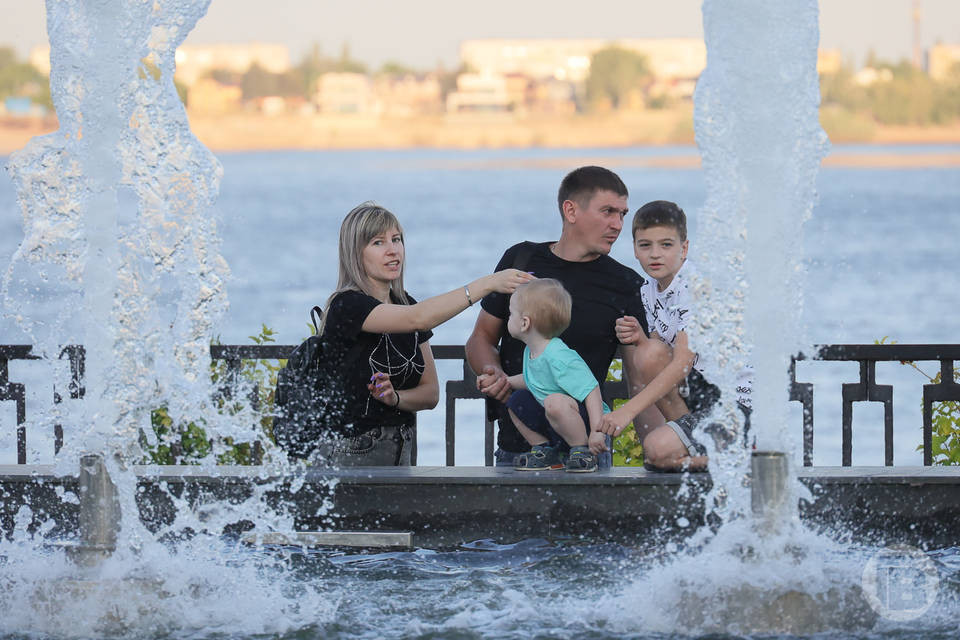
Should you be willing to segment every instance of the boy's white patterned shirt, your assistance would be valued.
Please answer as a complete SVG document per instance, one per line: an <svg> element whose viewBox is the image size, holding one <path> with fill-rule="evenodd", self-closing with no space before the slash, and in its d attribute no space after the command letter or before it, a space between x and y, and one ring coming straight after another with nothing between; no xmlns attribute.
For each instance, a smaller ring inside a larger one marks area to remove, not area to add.
<svg viewBox="0 0 960 640"><path fill-rule="evenodd" d="M694 268L687 259L664 291L659 291L657 281L646 274L645 284L641 288L641 296L650 333L657 333L663 341L673 347L679 331L687 329L688 322L692 321L695 305L694 297L690 285L690 279L696 276ZM737 372L737 383L736 390L738 401L748 407L751 406L752 380L753 374L751 367L745 367ZM716 380L718 373L710 354L700 353L694 368L708 380ZM694 345L690 345L693 351L697 350Z"/></svg>
<svg viewBox="0 0 960 640"><path fill-rule="evenodd" d="M651 333L656 332L665 343L674 346L677 332L686 328L686 319L692 308L692 297L689 288L686 274L691 268L688 261L682 265L668 286L664 291L658 291L658 284L656 280L647 276L645 283L641 288L641 298L645 309L648 328Z"/></svg>

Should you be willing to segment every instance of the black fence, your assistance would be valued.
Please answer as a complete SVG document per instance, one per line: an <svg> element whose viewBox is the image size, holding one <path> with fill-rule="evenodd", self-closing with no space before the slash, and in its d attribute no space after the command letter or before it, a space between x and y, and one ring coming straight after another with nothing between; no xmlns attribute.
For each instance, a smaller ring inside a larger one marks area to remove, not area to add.
<svg viewBox="0 0 960 640"><path fill-rule="evenodd" d="M932 405L937 402L960 401L960 384L954 381L954 363L960 360L960 345L929 345L876 344L872 345L817 345L811 358L799 353L790 365L790 399L803 405L803 465L812 467L814 435L814 393L812 383L796 382L796 360L807 360L860 362L860 381L842 384L842 466L851 466L853 402L881 402L884 407L884 439L885 465L893 466L893 386L876 384L876 362L940 362L940 383L923 385L922 404L923 465L932 465ZM456 416L455 405L456 399L482 399L476 388L476 378L464 360L464 347L457 345L435 345L433 351L436 360L459 360L462 364L462 379L446 381L445 390L445 421L446 465L455 465ZM0 345L0 401L16 402L17 455L19 464L25 464L27 447L25 384L9 381L9 362L15 360L40 360L29 345ZM293 350L293 345L211 345L211 358L226 363L227 375L219 391L226 397L232 397L239 385L242 360L281 360ZM70 379L67 390L70 398L79 399L85 394L83 385L85 353L83 346L68 345L59 352L58 359L68 358L70 363ZM485 465L493 465L494 425L488 414L485 418ZM627 398L627 384L623 380L605 383L604 396L609 405L614 398ZM55 454L63 445L63 425L54 426ZM58 404L64 398L54 386L53 401ZM248 399L253 405L258 401L255 389Z"/></svg>

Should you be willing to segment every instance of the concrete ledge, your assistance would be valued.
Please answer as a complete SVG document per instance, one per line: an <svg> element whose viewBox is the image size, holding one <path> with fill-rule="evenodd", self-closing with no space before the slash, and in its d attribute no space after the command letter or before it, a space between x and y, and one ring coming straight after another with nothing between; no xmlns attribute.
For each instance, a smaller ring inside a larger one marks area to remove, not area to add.
<svg viewBox="0 0 960 640"><path fill-rule="evenodd" d="M215 501L241 502L262 490L265 509L294 513L300 531L412 531L415 546L445 546L488 537L504 542L533 537L585 537L633 543L683 537L703 522L704 496L711 485L709 474L659 474L636 468L617 468L592 474L565 474L561 472L523 472L491 467L352 468L338 471L311 469L299 477L283 477L268 467L181 467L137 466L139 518L153 531L174 521L178 502L193 510ZM800 516L811 527L856 540L948 546L960 543L960 467L820 467L798 469L797 476L816 499L813 503L801 501ZM52 517L57 524L47 535L58 537L75 535L77 506L56 494L76 490L76 476L55 476L53 466L0 466L0 527L9 535L16 512L24 505L31 507L32 528ZM251 528L259 515L251 512L229 529L236 534ZM321 515L331 503L330 515Z"/></svg>

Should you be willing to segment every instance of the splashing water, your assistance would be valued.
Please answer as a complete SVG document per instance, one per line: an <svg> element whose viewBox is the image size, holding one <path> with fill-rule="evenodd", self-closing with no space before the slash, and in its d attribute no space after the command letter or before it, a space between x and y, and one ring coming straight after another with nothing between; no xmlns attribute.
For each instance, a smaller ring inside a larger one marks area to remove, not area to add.
<svg viewBox="0 0 960 640"><path fill-rule="evenodd" d="M209 0L188 2L129 2L105 5L78 1L48 2L52 95L60 123L58 132L32 140L9 164L23 212L24 237L3 280L4 304L40 352L55 356L63 344L83 344L87 352L86 401L62 405L61 411L76 406L80 415L47 417L83 427L85 436L70 440L94 451L114 451L129 459L136 455L137 431L149 424L150 409L167 405L172 415L214 420L201 385L209 379L209 342L215 323L227 306L223 284L229 270L220 256L214 207L221 171L218 161L192 136L173 82L175 49L207 8Z"/></svg>
<svg viewBox="0 0 960 640"><path fill-rule="evenodd" d="M44 524L32 538L28 508L16 514L13 540L0 539L0 635L167 637L534 637L560 630L597 637L656 636L801 628L808 631L870 625L872 616L855 597L862 557L801 529L795 513L780 532L759 532L742 514L748 510L742 450L735 446L712 462L714 511L726 521L717 531L703 530L681 546L656 540L653 559L611 544L572 550L535 541L513 545L478 544L447 555L430 551L356 556L244 550L218 533L241 516L256 521L257 530L291 530L291 518L264 509L266 485L240 504L216 503L195 516L186 496L170 495L177 516L150 532L136 519L138 487L119 468L138 458L136 436L153 407L167 404L171 414L203 419L222 436L234 428L208 407L208 339L226 304L213 205L221 172L217 161L193 138L172 82L174 50L205 11L209 1L48 2L52 61L52 90L62 129L32 143L10 163L24 212L25 237L4 279L4 304L40 351L50 354L69 342L87 345L88 385L83 414L48 417L83 426L82 447L121 455L108 458L125 519L115 554L93 570L80 569L43 545ZM757 440L765 447L780 446L787 356L799 345L799 235L812 207L813 179L826 142L816 120L816 3L707 2L703 12L710 60L697 91L696 128L710 191L696 248L707 294L722 282L693 336L701 351L714 351L728 382L748 360L755 366ZM923 627L934 632L955 627L954 602ZM75 472L76 451L60 456L68 473ZM774 616L790 610L796 626ZM955 553L945 559L958 573ZM730 381L723 395L735 398Z"/></svg>
<svg viewBox="0 0 960 640"><path fill-rule="evenodd" d="M234 428L211 405L209 345L215 323L227 308L224 283L229 271L219 252L215 202L221 173L219 162L193 137L173 82L175 49L206 10L210 0L131 0L124 3L50 0L47 5L51 59L51 89L60 124L58 132L34 140L9 163L23 213L24 238L3 278L4 307L30 339L36 352L55 358L64 344L83 344L86 349L85 401L60 405L32 422L36 431L55 421L70 425L71 435L56 461L62 475L74 474L79 451L103 452L116 484L123 521L115 553L96 568L78 567L45 545L53 520L31 530L32 513L26 506L16 515L12 540L0 539L0 635L27 632L72 637L241 629L249 633L279 633L324 621L335 608L336 595L295 579L286 556L256 556L219 535L243 514L269 529L292 529L291 519L264 509L263 486L241 504L220 504L194 516L185 498L169 495L178 510L173 522L149 532L138 519L138 486L124 468L140 461L139 434L151 434L150 411L164 405L172 417L200 421L223 437ZM60 488L60 497L69 503L77 498Z"/></svg>
<svg viewBox="0 0 960 640"><path fill-rule="evenodd" d="M701 293L709 299L697 337L717 359L725 381L724 398L735 398L736 375L748 362L754 369L752 432L759 449L785 449L788 361L804 342L800 320L802 305L802 229L814 206L816 174L829 145L818 121L819 87L816 67L818 36L816 0L782 3L747 0L732 3L706 0L703 6L704 26L708 63L698 82L695 99L695 129L709 194L699 218L697 253L707 282ZM728 417L737 415L728 405Z"/></svg>

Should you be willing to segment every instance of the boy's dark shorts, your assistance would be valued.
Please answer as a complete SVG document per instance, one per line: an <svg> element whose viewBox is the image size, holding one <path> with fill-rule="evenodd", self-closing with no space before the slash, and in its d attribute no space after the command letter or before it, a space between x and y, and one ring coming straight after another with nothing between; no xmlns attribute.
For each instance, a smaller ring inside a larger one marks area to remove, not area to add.
<svg viewBox="0 0 960 640"><path fill-rule="evenodd" d="M569 450L569 446L563 439L551 426L546 417L544 408L527 389L521 389L512 393L506 404L507 409L513 412L526 427L542 435L547 438L551 446L558 447L563 451ZM585 406L582 402L578 402L579 411L584 423L585 432L589 437L589 417Z"/></svg>
<svg viewBox="0 0 960 640"><path fill-rule="evenodd" d="M674 421L667 422L667 426L673 429L687 449L689 455L695 456L707 455L707 449L693 435L693 430L699 425L707 420L721 395L720 388L706 380L698 371L692 370L687 379L688 396L684 398L690 412ZM703 431L711 435L715 441L728 441L729 437L724 427L719 423L708 423L703 427ZM738 402L738 406L744 415L744 443L746 446L750 425L750 409Z"/></svg>
<svg viewBox="0 0 960 640"><path fill-rule="evenodd" d="M670 421L666 423L677 435L691 456L702 456L707 454L706 447L693 436L693 429L708 417L720 397L721 393L719 388L705 379L700 372L694 369L689 374L686 381L688 391L687 396L683 398L689 409L688 413L674 421Z"/></svg>

